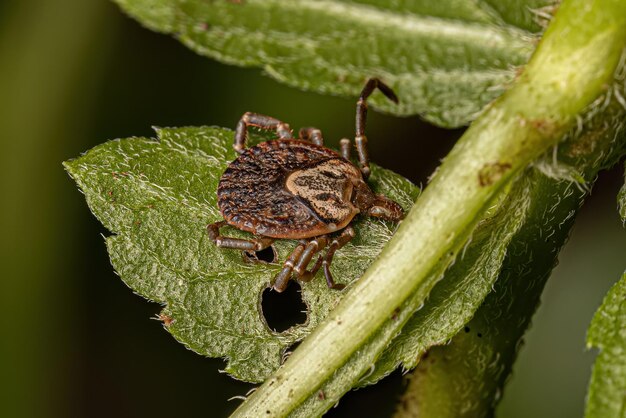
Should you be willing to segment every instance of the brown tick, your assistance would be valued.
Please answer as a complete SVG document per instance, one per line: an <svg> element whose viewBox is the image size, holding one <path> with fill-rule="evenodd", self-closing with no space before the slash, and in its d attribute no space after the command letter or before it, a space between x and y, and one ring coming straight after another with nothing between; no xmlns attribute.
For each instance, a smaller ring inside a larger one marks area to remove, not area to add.
<svg viewBox="0 0 626 418"><path fill-rule="evenodd" d="M376 88L397 104L397 97L390 88L377 79L370 79L366 84L357 103L355 144L359 167L350 162L350 139L340 140L341 154L323 146L323 139L320 130L313 128L301 128L298 139L294 139L288 124L271 117L248 112L243 115L236 128L234 148L240 154L228 167L220 179L217 192L219 209L225 220L208 225L209 238L219 247L250 251L259 251L270 246L275 239L298 239L299 243L284 263L283 268L274 280L273 287L278 292L285 290L293 273L302 281L310 281L322 265L328 287L341 290L345 285L335 283L329 269L335 252L353 238L355 234L350 224L358 213L397 222L403 218L403 210L397 203L382 195L375 195L365 181L370 173L366 138L364 134L367 111L367 99ZM250 126L275 131L279 139L260 143L253 147L245 149L247 131ZM254 234L255 238L250 240L220 236L219 228L226 224ZM320 255L311 270L306 270L313 257L327 247L325 255Z"/></svg>

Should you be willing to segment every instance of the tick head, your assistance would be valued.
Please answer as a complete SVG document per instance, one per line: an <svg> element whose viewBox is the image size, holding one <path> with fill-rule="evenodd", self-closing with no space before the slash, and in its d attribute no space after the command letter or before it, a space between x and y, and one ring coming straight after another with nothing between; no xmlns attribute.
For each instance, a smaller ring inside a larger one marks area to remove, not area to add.
<svg viewBox="0 0 626 418"><path fill-rule="evenodd" d="M398 222L404 218L404 212L400 205L394 201L382 195L377 195L373 205L369 209L367 213L371 216L380 218L391 221Z"/></svg>
<svg viewBox="0 0 626 418"><path fill-rule="evenodd" d="M368 185L363 180L358 180L354 185L352 191L352 196L351 200L354 206L358 208L360 212L366 215L383 219L396 222L404 219L404 212L399 204L383 195L374 194Z"/></svg>

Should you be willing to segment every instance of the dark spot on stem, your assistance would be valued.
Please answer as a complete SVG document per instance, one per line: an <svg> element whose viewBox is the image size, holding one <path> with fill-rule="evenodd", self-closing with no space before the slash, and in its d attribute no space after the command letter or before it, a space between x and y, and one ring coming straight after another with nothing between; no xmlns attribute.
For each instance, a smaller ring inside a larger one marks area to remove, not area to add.
<svg viewBox="0 0 626 418"><path fill-rule="evenodd" d="M394 321L398 319L398 316L400 312L400 308L398 306L397 309L396 307L392 313L391 318Z"/></svg>
<svg viewBox="0 0 626 418"><path fill-rule="evenodd" d="M539 119L532 119L528 120L530 126L537 131L543 136L551 136L558 127L558 124L554 121L550 119L546 118Z"/></svg>
<svg viewBox="0 0 626 418"><path fill-rule="evenodd" d="M493 184L501 178L512 166L510 163L497 162L485 164L480 170L478 176L479 183L481 187L489 186Z"/></svg>

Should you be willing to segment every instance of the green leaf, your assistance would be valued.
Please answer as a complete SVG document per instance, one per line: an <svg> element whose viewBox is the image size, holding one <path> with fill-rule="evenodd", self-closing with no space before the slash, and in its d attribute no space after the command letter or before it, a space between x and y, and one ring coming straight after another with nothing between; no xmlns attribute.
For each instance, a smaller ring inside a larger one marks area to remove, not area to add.
<svg viewBox="0 0 626 418"><path fill-rule="evenodd" d="M594 347L600 350L594 365L589 387L585 414L585 418L611 418L626 417L626 273L610 290L595 314L588 330L587 341L588 348ZM626 182L621 189L618 198L621 220L626 223Z"/></svg>
<svg viewBox="0 0 626 418"><path fill-rule="evenodd" d="M619 282L612 287L598 310L595 314L588 331L587 340L588 347L597 347L600 351L594 365L589 390L585 414L585 418L611 418L626 417L626 272Z"/></svg>
<svg viewBox="0 0 626 418"><path fill-rule="evenodd" d="M253 264L246 262L240 251L217 248L207 237L206 225L221 219L216 203L217 184L223 172L236 155L232 148L233 132L227 129L200 127L196 128L157 129L158 139L133 138L110 141L94 148L79 158L65 163L65 167L81 188L93 213L113 235L105 239L112 263L124 282L135 292L149 299L166 305L161 315L167 330L178 340L199 354L228 359L226 371L238 379L259 383L278 368L287 349L310 332L337 302L343 293L328 289L321 277L302 285L302 297L308 308L307 322L277 334L269 328L260 309L261 294L281 268L282 264ZM368 218L355 221L356 238L337 253L331 269L338 282L349 283L358 278L377 255L395 228L394 224ZM396 200L407 210L420 192L418 188L394 173L374 166L370 182L374 190ZM295 241L283 240L275 244L279 261L284 260L295 245ZM245 237L246 233L225 227L226 235Z"/></svg>
<svg viewBox="0 0 626 418"><path fill-rule="evenodd" d="M538 30L538 26L547 24L553 14L558 6L559 2L553 2L541 0L482 0L482 8L490 7L493 9L492 13L498 14L504 22L534 32Z"/></svg>
<svg viewBox="0 0 626 418"><path fill-rule="evenodd" d="M129 14L151 29L170 34L198 53L234 65L261 67L270 76L288 85L321 93L356 97L367 78L377 76L393 87L400 99L400 105L393 105L381 98L372 98L372 104L387 112L402 115L420 114L426 119L441 126L454 127L466 124L474 119L483 106L498 97L515 76L517 67L525 64L534 48L540 26L534 23L547 13L542 7L552 4L553 0L468 1L460 0L418 0L407 2L384 0L343 1L339 0L296 0L292 1L270 0L218 1L194 0L114 0Z"/></svg>

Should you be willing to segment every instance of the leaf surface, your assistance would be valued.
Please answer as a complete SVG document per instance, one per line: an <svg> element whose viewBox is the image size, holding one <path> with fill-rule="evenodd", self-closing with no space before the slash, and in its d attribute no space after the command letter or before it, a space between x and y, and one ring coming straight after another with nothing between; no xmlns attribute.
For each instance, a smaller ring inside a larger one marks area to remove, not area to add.
<svg viewBox="0 0 626 418"><path fill-rule="evenodd" d="M302 297L308 308L306 323L277 334L269 328L261 310L261 295L281 268L284 260L295 246L295 241L283 240L276 242L277 264L249 263L240 251L218 248L207 238L206 225L221 219L216 202L216 191L220 176L236 155L232 148L233 131L208 127L157 129L158 139L132 138L111 141L96 147L77 159L66 162L65 167L81 188L93 213L113 235L105 238L114 269L132 290L146 298L166 305L160 316L169 332L178 340L199 354L228 359L226 371L238 379L253 382L261 382L279 366L287 349L306 335L325 317L341 296L341 292L328 289L321 276L302 285ZM348 283L358 278L377 255L396 228L394 224L368 218L355 221L356 238L336 253L331 269L337 282ZM420 190L403 178L389 171L374 166L370 182L373 189L395 200L408 210ZM224 235L251 238L247 233L228 227L223 229Z"/></svg>
<svg viewBox="0 0 626 418"><path fill-rule="evenodd" d="M376 76L388 83L398 94L400 105L393 105L378 97L372 98L372 104L387 112L399 115L419 114L431 122L448 127L464 125L471 121L484 106L501 94L515 75L517 67L525 64L534 48L540 27L536 22L547 13L542 8L554 2L547 0L470 1L460 0L414 0L410 1L376 0L344 1L338 0L251 0L229 1L179 0L114 0L129 14L151 29L173 35L196 52L229 64L259 67L268 75L288 85L321 93L357 97L366 79Z"/></svg>
<svg viewBox="0 0 626 418"><path fill-rule="evenodd" d="M626 272L622 277L610 290L595 314L588 330L587 339L587 347L597 347L600 351L595 361L589 387L585 416L587 418L611 418L626 417ZM619 194L618 199L622 221L626 223L626 181Z"/></svg>
<svg viewBox="0 0 626 418"><path fill-rule="evenodd" d="M611 418L626 417L626 274L624 274L619 282L614 285L595 314L588 331L587 340L588 346L597 348L601 351L595 361L589 389L585 417L590 418Z"/></svg>

